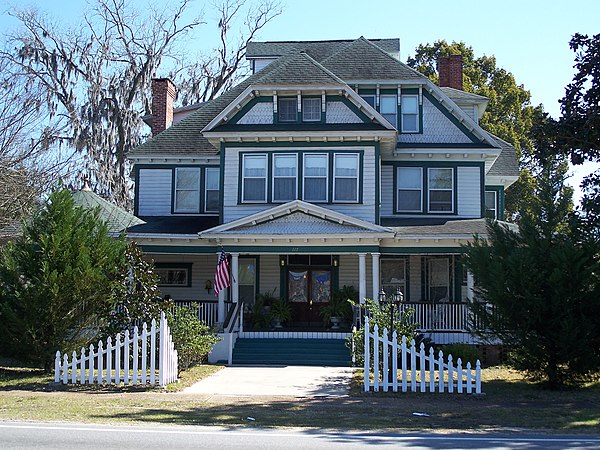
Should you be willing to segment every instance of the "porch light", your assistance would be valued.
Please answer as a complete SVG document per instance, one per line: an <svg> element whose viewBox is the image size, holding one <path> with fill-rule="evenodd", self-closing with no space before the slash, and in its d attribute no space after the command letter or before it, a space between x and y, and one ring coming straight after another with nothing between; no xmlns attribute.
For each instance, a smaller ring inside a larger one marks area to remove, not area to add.
<svg viewBox="0 0 600 450"><path fill-rule="evenodd" d="M207 290L207 294L208 292L209 294L213 287L212 284L212 282L209 278L205 283L205 289Z"/></svg>
<svg viewBox="0 0 600 450"><path fill-rule="evenodd" d="M286 265L286 256L280 256L280 265L281 267L285 267Z"/></svg>
<svg viewBox="0 0 600 450"><path fill-rule="evenodd" d="M337 256L333 256L332 259L332 263L333 267L338 267L339 263L339 257Z"/></svg>
<svg viewBox="0 0 600 450"><path fill-rule="evenodd" d="M379 303L381 304L385 304L386 302L386 294L383 288L381 288L381 290L379 293Z"/></svg>

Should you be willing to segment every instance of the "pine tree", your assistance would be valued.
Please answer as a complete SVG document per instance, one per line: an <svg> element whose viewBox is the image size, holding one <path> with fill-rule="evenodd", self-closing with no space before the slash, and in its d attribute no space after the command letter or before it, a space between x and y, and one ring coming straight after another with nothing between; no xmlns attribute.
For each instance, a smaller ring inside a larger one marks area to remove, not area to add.
<svg viewBox="0 0 600 450"><path fill-rule="evenodd" d="M518 232L496 222L488 222L488 241L480 238L466 248L466 265L476 278L478 302L473 303L473 311L481 327L477 332L484 337L498 337L510 350L510 362L515 368L526 371L536 379L545 380L550 388L559 388L568 384L581 382L600 369L600 247L597 240L582 232L581 224L572 212L571 190L564 188L566 167L563 161L548 156L542 163L536 194L530 207L523 212Z"/></svg>

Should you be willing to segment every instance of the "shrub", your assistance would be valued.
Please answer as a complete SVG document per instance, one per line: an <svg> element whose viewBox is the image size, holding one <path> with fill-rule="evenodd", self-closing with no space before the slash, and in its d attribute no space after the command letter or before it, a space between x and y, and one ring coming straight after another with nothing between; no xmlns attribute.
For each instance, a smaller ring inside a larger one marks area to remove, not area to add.
<svg viewBox="0 0 600 450"><path fill-rule="evenodd" d="M481 360L481 353L478 348L473 345L466 344L462 343L456 343L440 346L440 350L442 350L446 360L448 355L452 355L453 363L456 364L457 360L460 358L463 366L466 366L467 362L470 362L473 367L475 366L477 360Z"/></svg>
<svg viewBox="0 0 600 450"><path fill-rule="evenodd" d="M183 371L192 366L206 362L209 354L213 347L220 339L209 326L205 325L198 317L196 311L197 305L192 305L192 308L181 307L168 309L167 318L174 344L178 353L179 365L179 369Z"/></svg>

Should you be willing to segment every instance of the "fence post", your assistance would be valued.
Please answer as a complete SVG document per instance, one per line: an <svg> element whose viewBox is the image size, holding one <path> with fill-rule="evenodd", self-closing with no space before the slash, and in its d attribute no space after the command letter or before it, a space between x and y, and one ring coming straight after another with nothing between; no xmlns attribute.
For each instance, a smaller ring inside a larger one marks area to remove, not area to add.
<svg viewBox="0 0 600 450"><path fill-rule="evenodd" d="M121 343L121 333L117 333L115 341L115 384L120 386L121 380Z"/></svg>
<svg viewBox="0 0 600 450"><path fill-rule="evenodd" d="M398 392L398 375L397 377L398 371L398 349L397 332L394 330L392 338L392 368L391 368L393 376L393 385L392 387L394 392Z"/></svg>
<svg viewBox="0 0 600 450"><path fill-rule="evenodd" d="M419 358L420 368L420 392L426 392L426 373L425 365L426 367L425 351L425 347L423 341L420 346Z"/></svg>
<svg viewBox="0 0 600 450"><path fill-rule="evenodd" d="M382 374L383 391L386 392L388 391L389 381L391 368L389 366L389 362L390 342L388 339L389 334L387 328L384 328L381 340L382 346L383 369Z"/></svg>
<svg viewBox="0 0 600 450"><path fill-rule="evenodd" d="M133 343L133 372L132 383L137 386L138 383L138 376L139 354L139 334L138 325L134 326Z"/></svg>
<svg viewBox="0 0 600 450"><path fill-rule="evenodd" d="M106 363L107 379L106 377L107 384L111 384L112 380L112 353L113 349L112 342L112 338L109 336L107 339L106 355L107 355L106 359Z"/></svg>
<svg viewBox="0 0 600 450"><path fill-rule="evenodd" d="M435 364L434 351L433 347L430 347L429 356L428 358L429 362L429 388L430 392L435 392Z"/></svg>
<svg viewBox="0 0 600 450"><path fill-rule="evenodd" d="M142 350L141 361L141 381L144 386L147 382L147 341L148 337L147 324L144 322L142 326L142 347L141 352Z"/></svg>
<svg viewBox="0 0 600 450"><path fill-rule="evenodd" d="M125 333L124 341L123 345L124 349L124 384L127 385L129 384L130 366L130 343L131 343L129 334L129 330L126 330Z"/></svg>
<svg viewBox="0 0 600 450"><path fill-rule="evenodd" d="M461 358L458 358L457 363L457 375L458 373L457 382L457 392L462 394L463 390L463 375L464 373L462 369L462 362Z"/></svg>
<svg viewBox="0 0 600 450"><path fill-rule="evenodd" d="M470 394L472 393L473 384L472 375L472 370L471 363L469 362L467 362L467 367L466 365L467 373L467 393Z"/></svg>
<svg viewBox="0 0 600 450"><path fill-rule="evenodd" d="M97 382L100 386L103 382L104 377L103 368L103 345L102 341L99 341L98 346L97 358L98 374Z"/></svg>
<svg viewBox="0 0 600 450"><path fill-rule="evenodd" d="M165 333L165 321L166 323L165 313L161 311L159 327L159 378L158 382L161 387L165 385L165 359L166 347L165 342L166 338Z"/></svg>
<svg viewBox="0 0 600 450"><path fill-rule="evenodd" d="M85 375L86 363L85 348L83 347L81 348L80 359L80 368L81 366L80 375L80 384L83 385L85 384Z"/></svg>
<svg viewBox="0 0 600 450"><path fill-rule="evenodd" d="M60 351L56 351L55 362L55 368L54 366L55 378L54 376L55 383L59 383L60 381L60 372L61 362Z"/></svg>
<svg viewBox="0 0 600 450"><path fill-rule="evenodd" d="M454 376L454 372L453 359L451 354L449 354L448 357L448 392L453 394L454 390L454 382L453 384Z"/></svg>
<svg viewBox="0 0 600 450"><path fill-rule="evenodd" d="M373 349L373 358L374 362L373 367L374 378L373 383L374 391L379 392L379 328L377 324L375 324L373 334L373 340L374 344Z"/></svg>
<svg viewBox="0 0 600 450"><path fill-rule="evenodd" d="M95 368L94 359L94 345L90 344L89 348L88 361L89 368L88 377L88 382L90 385L94 383L94 372Z"/></svg>
<svg viewBox="0 0 600 450"><path fill-rule="evenodd" d="M71 369L71 384L75 384L77 380L77 374L76 370L77 366L77 355L75 351L72 352Z"/></svg>
<svg viewBox="0 0 600 450"><path fill-rule="evenodd" d="M445 372L444 367L443 353L440 349L438 356L438 389L440 393L443 393L444 391Z"/></svg>
<svg viewBox="0 0 600 450"><path fill-rule="evenodd" d="M63 370L62 376L62 380L63 384L67 384L68 382L68 357L66 353L63 355L63 359L62 372Z"/></svg>
<svg viewBox="0 0 600 450"><path fill-rule="evenodd" d="M369 391L370 387L370 336L369 338L370 328L369 321L368 317L365 317L364 330L364 390L365 392Z"/></svg>
<svg viewBox="0 0 600 450"><path fill-rule="evenodd" d="M154 385L156 381L156 333L157 332L156 327L156 320L152 319L151 325L150 348L150 385Z"/></svg>
<svg viewBox="0 0 600 450"><path fill-rule="evenodd" d="M477 394L481 394L481 365L479 360L477 360L476 363L476 392Z"/></svg>
<svg viewBox="0 0 600 450"><path fill-rule="evenodd" d="M406 353L407 349L406 344L406 336L402 336L401 349L401 359L402 381L402 392L407 392L407 362Z"/></svg>

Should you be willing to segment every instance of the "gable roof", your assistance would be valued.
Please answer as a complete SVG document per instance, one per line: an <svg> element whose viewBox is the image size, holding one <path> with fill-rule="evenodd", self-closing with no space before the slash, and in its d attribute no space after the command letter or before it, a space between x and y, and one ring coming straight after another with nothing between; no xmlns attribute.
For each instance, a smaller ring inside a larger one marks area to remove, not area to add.
<svg viewBox="0 0 600 450"><path fill-rule="evenodd" d="M316 60L320 61L331 55L349 43L353 42L354 38L350 40L305 41L274 41L258 42L252 41L248 43L246 54L246 58L269 57L277 57L282 56L292 51L298 51L303 50ZM369 41L376 45L386 52L391 53L399 53L400 49L400 40L397 38L389 39L369 39Z"/></svg>
<svg viewBox="0 0 600 450"><path fill-rule="evenodd" d="M511 144L496 136L492 135L501 148L501 152L489 170L486 174L488 176L514 177L518 178L520 174L519 165L515 149Z"/></svg>
<svg viewBox="0 0 600 450"><path fill-rule="evenodd" d="M421 82L428 79L424 76L405 64L394 58L377 46L363 37L360 38L346 45L325 59L321 61L322 65L333 72L346 81L361 80L413 80Z"/></svg>

